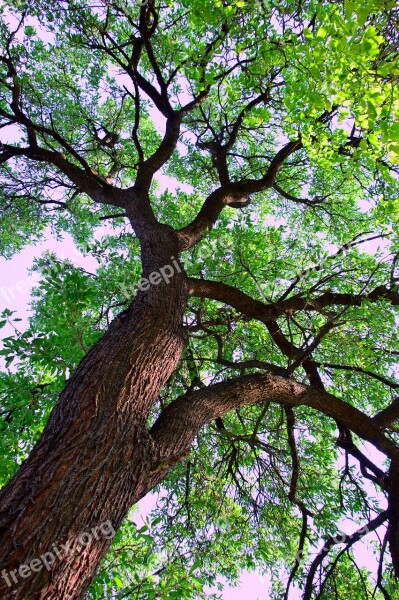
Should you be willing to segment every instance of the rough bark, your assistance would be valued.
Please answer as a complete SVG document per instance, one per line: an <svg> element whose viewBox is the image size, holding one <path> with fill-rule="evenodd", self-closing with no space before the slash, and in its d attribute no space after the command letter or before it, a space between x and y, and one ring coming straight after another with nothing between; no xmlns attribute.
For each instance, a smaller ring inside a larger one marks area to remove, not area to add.
<svg viewBox="0 0 399 600"><path fill-rule="evenodd" d="M139 294L130 309L114 320L108 331L82 361L59 398L40 439L14 479L5 487L0 496L0 571L9 575L0 577L0 597L6 599L74 599L83 597L102 558L108 550L112 536L98 535L79 551L64 553L62 545L76 545L80 534L87 533L107 522L110 528L116 531L130 507L158 482L157 452L148 435L147 421L152 405L178 363L185 345L182 320L187 298L187 285L184 273L176 271L169 283L162 282ZM160 268L176 254L176 240L169 230L161 226L142 242L147 273ZM16 572L17 585L10 572L55 549L61 553L49 570L44 568L24 578Z"/></svg>

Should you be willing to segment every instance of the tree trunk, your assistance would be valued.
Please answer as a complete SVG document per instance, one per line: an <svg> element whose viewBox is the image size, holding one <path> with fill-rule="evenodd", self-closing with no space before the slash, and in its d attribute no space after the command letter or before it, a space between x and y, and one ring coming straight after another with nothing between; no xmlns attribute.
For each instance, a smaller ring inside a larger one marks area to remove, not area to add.
<svg viewBox="0 0 399 600"><path fill-rule="evenodd" d="M159 393L175 369L185 346L182 319L187 299L187 281L184 273L176 268L168 284L164 281L139 294L130 309L115 319L102 339L97 342L82 361L60 396L40 439L18 473L0 494L0 595L1 599L75 599L83 597L118 528L130 507L160 480L156 450L147 431L148 416ZM171 263L177 254L176 241L164 229L159 237L146 242L144 276ZM158 242L162 246L155 251Z"/></svg>

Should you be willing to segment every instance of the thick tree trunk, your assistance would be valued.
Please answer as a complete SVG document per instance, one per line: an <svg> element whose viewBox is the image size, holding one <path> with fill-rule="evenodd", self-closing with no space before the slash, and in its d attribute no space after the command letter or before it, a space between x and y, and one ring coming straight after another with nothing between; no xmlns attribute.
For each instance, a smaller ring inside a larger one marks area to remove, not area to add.
<svg viewBox="0 0 399 600"><path fill-rule="evenodd" d="M60 396L41 438L17 474L0 495L0 595L1 599L73 599L82 598L128 509L159 481L156 450L147 431L148 416L157 397L178 363L184 348L182 319L187 297L187 284L185 274L176 269L168 284L164 281L139 294L130 309L112 323L108 331L83 360ZM162 247L155 253L157 241L147 244L145 275L172 263L177 250L176 243L165 234Z"/></svg>

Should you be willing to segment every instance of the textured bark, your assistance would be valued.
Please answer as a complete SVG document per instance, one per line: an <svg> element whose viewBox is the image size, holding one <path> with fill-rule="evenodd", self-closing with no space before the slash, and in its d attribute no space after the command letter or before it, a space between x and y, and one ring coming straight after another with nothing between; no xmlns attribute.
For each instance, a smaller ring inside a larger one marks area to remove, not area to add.
<svg viewBox="0 0 399 600"><path fill-rule="evenodd" d="M101 529L85 547L65 555L61 545L77 543L80 534L87 533L107 522L106 533L110 528L116 531L129 508L159 481L158 454L147 433L147 421L152 405L178 363L184 348L182 317L186 305L187 287L185 275L176 271L168 284L152 285L148 291L139 293L131 308L113 321L108 331L82 361L59 398L41 438L17 474L0 495L0 572L4 569L8 579L0 576L0 598L5 599L74 599L83 597L102 558L108 549L112 536L101 535ZM161 267L176 254L176 240L162 225L143 245L147 273ZM18 584L13 583L10 572L55 549L60 552L51 568L33 572L25 578L16 573Z"/></svg>

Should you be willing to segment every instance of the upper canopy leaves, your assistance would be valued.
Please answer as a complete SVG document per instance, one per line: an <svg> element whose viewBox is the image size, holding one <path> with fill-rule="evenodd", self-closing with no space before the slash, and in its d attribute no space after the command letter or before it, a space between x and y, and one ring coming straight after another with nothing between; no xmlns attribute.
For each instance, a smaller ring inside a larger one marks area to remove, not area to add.
<svg viewBox="0 0 399 600"><path fill-rule="evenodd" d="M216 187L233 185L235 198L222 201L240 206L239 194L247 195L271 186L289 198L320 202L330 190L313 182L310 197L302 182L301 169L313 166L343 175L354 172L370 186L372 180L386 181L393 172L398 146L397 114L399 110L395 36L390 24L396 15L395 3L376 1L357 5L309 2L299 4L256 2L207 2L173 3L159 11L158 5L100 1L43 3L38 0L29 3L17 2L3 6L0 109L2 141L3 216L21 214L21 224L13 239L18 248L30 222L37 229L36 212L31 218L29 204L38 203L45 227L49 211L54 219L61 210L74 210L74 199L86 193L96 202L115 204L114 186L126 188L137 183L149 186L155 172L165 164L169 173L207 195ZM299 143L269 171L276 154L288 140ZM280 172L289 165L289 177ZM159 132L166 132L162 144ZM204 168L210 177L203 178Z"/></svg>

